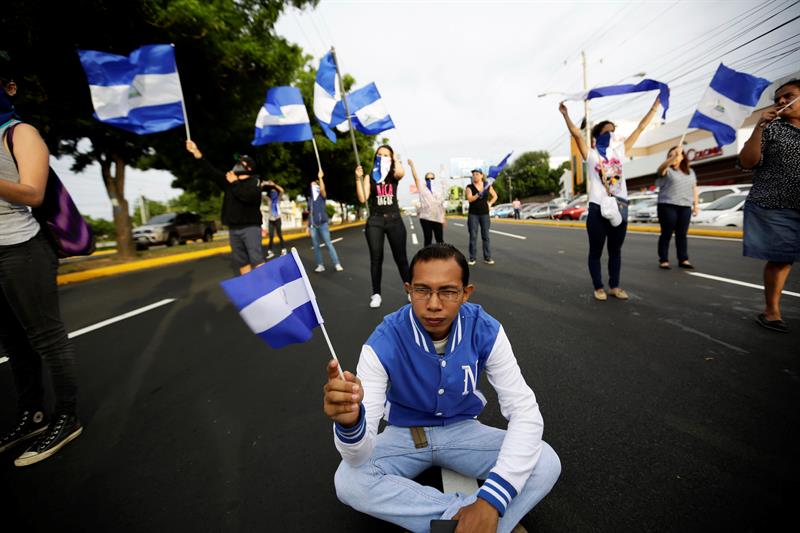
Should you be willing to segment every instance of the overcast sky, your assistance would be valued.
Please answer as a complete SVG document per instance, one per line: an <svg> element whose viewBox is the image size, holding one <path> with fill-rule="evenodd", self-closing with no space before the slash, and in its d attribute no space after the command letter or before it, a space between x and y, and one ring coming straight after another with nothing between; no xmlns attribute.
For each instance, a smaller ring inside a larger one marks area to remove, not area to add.
<svg viewBox="0 0 800 533"><path fill-rule="evenodd" d="M509 151L547 150L554 156L568 155L567 133L557 109L559 96L536 97L543 92L576 92L583 89L581 50L586 50L589 87L635 81L637 72L671 85L671 103L667 121L690 114L721 60L729 66L772 79L800 70L800 19L726 55L728 51L800 15L798 0L759 1L706 1L678 0L642 2L384 1L322 0L314 11L289 8L277 23L276 31L314 56L314 66L331 45L335 46L342 70L354 76L358 86L375 81L397 127L385 133L404 160L411 157L420 171L448 172L451 157L475 157L495 163ZM636 97L624 96L592 101L590 112L593 120L638 120L653 101L655 92ZM110 219L110 207L96 169L67 182L82 212ZM129 171L127 196L130 200L141 193L158 200L180 193L169 188L170 176L162 172ZM582 117L582 103L568 104L574 121Z"/></svg>

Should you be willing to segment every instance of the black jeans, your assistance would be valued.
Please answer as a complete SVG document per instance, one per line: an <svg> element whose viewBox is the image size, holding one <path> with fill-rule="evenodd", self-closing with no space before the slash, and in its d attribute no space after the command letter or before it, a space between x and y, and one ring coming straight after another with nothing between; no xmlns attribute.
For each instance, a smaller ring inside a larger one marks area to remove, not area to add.
<svg viewBox="0 0 800 533"><path fill-rule="evenodd" d="M269 242L268 248L271 252L273 246L273 242L274 236L276 232L280 242L281 248L283 249L285 248L284 239L282 233L282 221L279 217L277 220L268 220Z"/></svg>
<svg viewBox="0 0 800 533"><path fill-rule="evenodd" d="M424 246L430 245L434 236L437 243L443 243L443 225L444 224L424 219L420 219L420 224L422 227L424 239Z"/></svg>
<svg viewBox="0 0 800 533"><path fill-rule="evenodd" d="M490 217L488 214L484 215L468 214L469 246L469 259L474 261L477 257L476 245L478 230L480 228L482 240L482 246L483 256L485 260L491 259L489 228L490 230Z"/></svg>
<svg viewBox="0 0 800 533"><path fill-rule="evenodd" d="M623 211L623 222L617 227L612 226L609 220L603 217L599 205L594 203L590 203L586 225L589 238L589 245L588 266L592 280L595 289L603 288L602 271L600 260L607 239L609 282L609 287L613 289L619 287L621 266L621 249L626 235L627 225L627 207Z"/></svg>
<svg viewBox="0 0 800 533"><path fill-rule="evenodd" d="M384 247L384 236L388 240L398 271L403 282L409 282L409 267L406 252L406 229L399 213L386 214L388 215L374 214L368 218L365 231L366 238L370 254L370 263L373 294L381 294L382 267Z"/></svg>
<svg viewBox="0 0 800 533"><path fill-rule="evenodd" d="M675 238L678 260L680 262L688 261L688 250L687 235L691 219L691 207L687 206L681 206L665 203L657 203L657 209L658 217L661 229L661 233L658 242L658 253L660 262L668 262L670 240L673 232L675 233Z"/></svg>
<svg viewBox="0 0 800 533"><path fill-rule="evenodd" d="M41 233L28 241L20 244L0 247L0 350L9 357L18 397L18 409L23 410L38 410L44 407L43 371L42 362L47 364L52 379L57 413L75 414L77 405L77 386L73 347L69 341L60 314L58 291L56 281L58 261L52 247Z"/></svg>

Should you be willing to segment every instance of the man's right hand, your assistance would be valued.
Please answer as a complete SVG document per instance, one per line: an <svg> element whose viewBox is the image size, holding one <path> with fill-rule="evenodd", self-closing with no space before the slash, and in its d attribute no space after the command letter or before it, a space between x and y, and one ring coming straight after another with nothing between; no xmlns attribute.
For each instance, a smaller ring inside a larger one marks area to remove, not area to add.
<svg viewBox="0 0 800 533"><path fill-rule="evenodd" d="M353 426L359 421L360 406L364 396L363 388L359 379L349 371L344 372L344 382L339 374L337 361L332 359L327 366L328 380L323 389L324 393L323 405L325 413L329 418L345 427Z"/></svg>
<svg viewBox="0 0 800 533"><path fill-rule="evenodd" d="M185 145L187 150L188 151L197 159L198 159L202 158L202 154L197 146L193 141L189 140L187 140Z"/></svg>

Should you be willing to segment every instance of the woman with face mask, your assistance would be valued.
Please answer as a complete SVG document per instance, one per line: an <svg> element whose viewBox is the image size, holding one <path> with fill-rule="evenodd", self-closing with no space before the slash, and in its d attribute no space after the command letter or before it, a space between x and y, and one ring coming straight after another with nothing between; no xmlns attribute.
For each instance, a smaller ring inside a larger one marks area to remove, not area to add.
<svg viewBox="0 0 800 533"><path fill-rule="evenodd" d="M308 207L309 215L307 220L309 233L311 237L315 259L317 265L314 271L319 273L325 271L321 249L321 241L325 243L331 259L337 272L343 271L343 267L340 263L337 253L331 241L328 224L329 220L326 208L326 202L327 194L323 177L325 176L323 172L320 168L316 180L312 181L310 187L311 191L311 195L308 201Z"/></svg>
<svg viewBox="0 0 800 533"><path fill-rule="evenodd" d="M695 172L691 169L685 153L676 146L670 149L664 162L658 167L656 184L659 188L657 204L657 210L661 231L658 243L659 267L663 269L670 269L668 257L670 239L674 231L678 260L678 266L687 269L694 269L693 265L689 262L687 236L692 214L697 215L698 211L698 191Z"/></svg>
<svg viewBox="0 0 800 533"><path fill-rule="evenodd" d="M0 454L28 441L28 448L14 461L16 466L25 466L47 459L82 433L82 426L77 416L77 386L73 347L69 340L60 314L58 290L56 280L58 261L53 247L29 209L42 205L49 173L49 155L47 147L35 127L18 121L11 100L17 92L9 56L0 50L0 134L2 141L0 148L0 345L9 359L17 394L18 419L5 433L0 433ZM55 408L50 418L46 415L42 364L47 365L52 383ZM9 147L9 135L13 135L13 154Z"/></svg>
<svg viewBox="0 0 800 533"><path fill-rule="evenodd" d="M447 225L444 206L444 191L435 180L435 176L431 171L425 174L424 182L420 182L413 161L409 158L408 163L411 170L420 199L420 203L419 220L422 227L424 239L424 246L431 245L434 235L437 243L443 243L443 227Z"/></svg>
<svg viewBox="0 0 800 533"><path fill-rule="evenodd" d="M629 295L620 287L621 251L627 228L627 190L622 170L622 163L640 135L653 118L659 106L659 100L657 96L650 109L629 137L623 138L615 135L615 125L609 121L601 121L592 128L591 133L594 146L588 147L580 129L571 121L566 107L562 101L558 107L565 120L568 130L575 140L582 157L587 163L589 194L589 207L586 227L589 238L588 265L594 288L594 297L601 301L607 300L607 294L604 289L600 259L607 239L609 282L610 293L618 299L627 300ZM601 204L608 205L610 197L618 204L607 211L611 218L606 218L601 211Z"/></svg>
<svg viewBox="0 0 800 533"><path fill-rule="evenodd" d="M381 145L376 152L373 167L369 174L365 174L361 165L355 169L357 195L360 202L369 204L369 217L366 224L365 232L370 254L372 293L369 306L377 309L381 304L381 284L384 238L388 239L392 254L403 283L408 282L408 263L406 251L406 229L402 220L397 197L397 189L399 181L404 175L401 161L395 157L392 148L387 145Z"/></svg>

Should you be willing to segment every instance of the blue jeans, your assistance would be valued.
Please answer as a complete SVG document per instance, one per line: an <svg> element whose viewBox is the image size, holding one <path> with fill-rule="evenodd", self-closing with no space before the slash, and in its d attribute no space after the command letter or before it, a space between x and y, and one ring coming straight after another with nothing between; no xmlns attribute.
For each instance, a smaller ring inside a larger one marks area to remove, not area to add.
<svg viewBox="0 0 800 533"><path fill-rule="evenodd" d="M610 289L619 288L621 267L621 249L626 235L627 225L627 208L622 211L623 222L615 227L611 225L610 221L602 216L600 206L595 203L590 203L586 225L589 238L589 245L588 266L595 290L603 288L602 272L600 259L607 239L609 281Z"/></svg>
<svg viewBox="0 0 800 533"><path fill-rule="evenodd" d="M489 214L483 215L468 214L469 246L469 259L473 260L477 258L476 242L477 240L478 227L480 229L482 240L482 246L483 256L485 260L491 259L489 230L490 226L490 218Z"/></svg>
<svg viewBox="0 0 800 533"><path fill-rule="evenodd" d="M324 223L317 227L312 224L309 225L315 259L317 265L323 265L323 260L320 246L320 239L324 242L330 254L331 259L335 266L336 265L340 264L336 251L331 241L328 223Z"/></svg>
<svg viewBox="0 0 800 533"><path fill-rule="evenodd" d="M457 513L459 509L474 502L477 494L443 493L435 488L418 484L412 479L431 466L439 466L479 479L485 479L495 465L506 431L485 425L473 419L446 426L424 428L429 445L425 448L416 449L408 427L388 426L378 437L370 460L356 468L342 461L335 475L335 485L338 498L344 503L357 510L414 532L429 531L431 519L448 519ZM509 505L498 526L498 532L509 532L553 487L561 472L560 460L551 447L544 442L540 458L526 483Z"/></svg>

